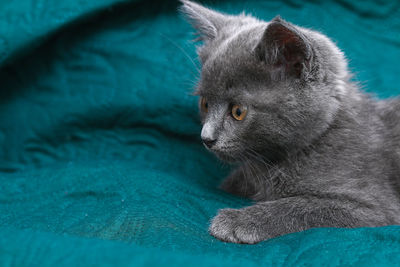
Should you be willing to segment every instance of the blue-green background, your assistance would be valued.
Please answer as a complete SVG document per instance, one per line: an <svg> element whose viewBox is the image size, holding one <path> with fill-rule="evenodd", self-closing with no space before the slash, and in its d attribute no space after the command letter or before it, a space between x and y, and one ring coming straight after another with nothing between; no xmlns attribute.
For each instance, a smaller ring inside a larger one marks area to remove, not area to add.
<svg viewBox="0 0 400 267"><path fill-rule="evenodd" d="M226 244L216 240L207 234L208 222L220 208L245 206L249 202L226 194L216 188L219 182L230 169L204 150L199 140L200 127L197 110L196 97L189 95L197 77L195 50L190 26L177 14L178 1L144 0L0 0L0 266L153 265L212 265L219 266L250 265L298 266L379 265L400 264L400 227L353 229L316 229L285 236L253 245ZM229 13L238 13L244 10L267 21L278 14L291 22L322 31L333 39L347 54L351 67L364 90L384 98L400 94L399 80L400 74L400 13L398 1L295 1L233 1L202 1L207 5Z"/></svg>

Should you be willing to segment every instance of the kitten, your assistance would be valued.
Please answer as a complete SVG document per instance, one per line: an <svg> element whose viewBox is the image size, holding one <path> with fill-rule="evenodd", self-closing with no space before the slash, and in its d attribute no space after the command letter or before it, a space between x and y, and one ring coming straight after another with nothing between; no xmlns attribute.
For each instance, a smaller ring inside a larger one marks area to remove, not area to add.
<svg viewBox="0 0 400 267"><path fill-rule="evenodd" d="M361 92L351 80L345 57L332 41L320 33L291 24L278 17L268 23L244 14L237 16L226 15L209 9L190 1L182 0L182 10L196 30L204 43L197 51L202 65L201 76L196 92L200 97L200 107L203 126L201 136L205 146L223 160L239 163L239 167L221 184L223 189L234 194L256 200L256 205L240 209L222 209L212 221L209 230L210 234L222 241L253 244L274 237L315 227L358 227L400 224L400 103L398 99L378 101Z"/></svg>

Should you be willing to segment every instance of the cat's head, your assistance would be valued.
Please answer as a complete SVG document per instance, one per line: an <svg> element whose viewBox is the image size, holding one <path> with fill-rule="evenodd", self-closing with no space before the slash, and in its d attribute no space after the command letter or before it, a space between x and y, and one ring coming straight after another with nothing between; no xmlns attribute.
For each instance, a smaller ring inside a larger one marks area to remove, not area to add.
<svg viewBox="0 0 400 267"><path fill-rule="evenodd" d="M203 43L197 50L202 66L200 79L196 91L200 98L200 107L203 126L201 136L205 145L219 157L228 161L240 161L260 154L270 160L277 160L292 151L310 143L328 128L339 108L341 98L346 95L346 82L348 78L347 64L341 51L324 35L289 23L278 17L269 22L265 22L244 14L233 16L223 14L209 9L190 1L182 0L183 5L181 9L196 30Z"/></svg>

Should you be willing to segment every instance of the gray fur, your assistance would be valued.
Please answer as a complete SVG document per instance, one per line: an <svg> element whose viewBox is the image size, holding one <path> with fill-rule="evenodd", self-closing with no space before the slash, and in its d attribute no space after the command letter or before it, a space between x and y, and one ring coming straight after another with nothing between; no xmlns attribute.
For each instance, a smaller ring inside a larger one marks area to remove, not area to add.
<svg viewBox="0 0 400 267"><path fill-rule="evenodd" d="M208 112L201 115L203 124L202 139L216 139L216 143L209 149L220 158L229 162L236 162L240 166L221 184L224 190L257 201L253 206L240 209L222 209L212 221L209 233L222 241L253 244L274 237L315 227L349 227L382 226L400 223L400 99L378 100L364 93L352 82L344 55L328 38L320 33L291 24L278 17L267 23L243 14L236 16L227 16L189 1L183 0L182 11L188 16L203 38L204 43L198 51L202 66L201 78L196 93L208 100ZM244 120L236 121L229 115L231 104L239 104L248 106L248 113Z"/></svg>

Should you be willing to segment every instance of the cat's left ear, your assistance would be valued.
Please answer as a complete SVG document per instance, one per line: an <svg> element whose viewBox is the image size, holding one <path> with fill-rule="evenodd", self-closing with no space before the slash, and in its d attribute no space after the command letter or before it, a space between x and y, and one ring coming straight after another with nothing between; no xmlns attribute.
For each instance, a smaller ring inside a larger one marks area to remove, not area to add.
<svg viewBox="0 0 400 267"><path fill-rule="evenodd" d="M197 31L199 35L199 39L206 42L212 40L216 38L221 28L226 24L229 19L229 16L215 11L207 8L199 4L186 0L181 0L183 5L180 7L180 11L186 16L188 20Z"/></svg>
<svg viewBox="0 0 400 267"><path fill-rule="evenodd" d="M303 77L310 69L310 65L312 57L312 51L310 42L307 39L295 26L285 21L278 16L269 23L260 41L255 50L256 54L259 59L276 68L283 69L285 73L298 78Z"/></svg>

